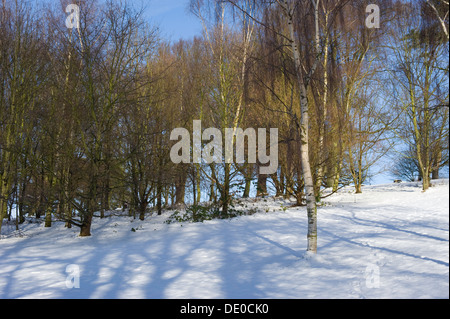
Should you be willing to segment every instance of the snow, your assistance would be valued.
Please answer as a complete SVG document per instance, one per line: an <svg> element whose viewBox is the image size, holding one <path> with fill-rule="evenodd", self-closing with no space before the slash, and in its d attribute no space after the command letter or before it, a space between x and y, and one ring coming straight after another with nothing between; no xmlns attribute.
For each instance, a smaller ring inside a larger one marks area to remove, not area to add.
<svg viewBox="0 0 450 319"><path fill-rule="evenodd" d="M78 237L79 228L66 229L62 222L54 222L52 228L45 228L43 223L24 223L18 233L13 226L4 223L0 243L0 299L13 298L268 298L449 298L449 180L439 180L427 192L422 192L419 183L388 184L365 186L362 194L355 194L351 188L346 188L324 200L324 205L318 209L318 255L305 254L307 223L305 207L288 207L291 201L271 198L242 201L240 208L257 212L227 220L214 220L201 223L163 223L172 212L149 216L143 221L126 216L115 216L94 219L91 237ZM80 281L78 289L74 277Z"/></svg>

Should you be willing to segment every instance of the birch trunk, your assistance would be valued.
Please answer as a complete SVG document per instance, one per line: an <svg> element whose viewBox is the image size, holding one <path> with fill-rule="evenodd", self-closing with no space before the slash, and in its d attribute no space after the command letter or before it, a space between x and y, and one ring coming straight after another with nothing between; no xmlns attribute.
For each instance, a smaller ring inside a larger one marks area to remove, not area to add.
<svg viewBox="0 0 450 319"><path fill-rule="evenodd" d="M323 107L322 114L322 118L321 125L319 129L319 162L320 164L318 168L316 183L316 188L319 195L322 184L324 177L324 152L324 137L326 129L325 125L327 118L327 113L328 91L328 74L327 70L328 64L328 46L329 38L327 35L325 39L324 50L324 59L323 66L324 70L323 77L323 101L322 105ZM326 15L325 20L325 27L328 23L328 15Z"/></svg>
<svg viewBox="0 0 450 319"><path fill-rule="evenodd" d="M294 64L295 62L296 75L300 92L300 108L301 116L299 128L300 132L300 138L299 140L301 165L305 187L305 196L307 208L308 223L307 244L307 251L315 253L317 252L317 209L315 200L314 185L310 164L309 151L309 118L307 92L307 88L302 73L302 69L299 49L296 38L293 21L293 13L287 0L284 0L286 16L288 20L288 25L290 37L290 42L293 54ZM315 5L316 9L317 14L317 5Z"/></svg>

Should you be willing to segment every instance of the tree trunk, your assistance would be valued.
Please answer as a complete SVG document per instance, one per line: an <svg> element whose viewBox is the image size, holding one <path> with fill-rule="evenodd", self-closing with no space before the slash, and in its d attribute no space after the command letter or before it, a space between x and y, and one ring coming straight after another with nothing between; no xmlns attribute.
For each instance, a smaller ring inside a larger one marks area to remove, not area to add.
<svg viewBox="0 0 450 319"><path fill-rule="evenodd" d="M435 168L434 170L433 168L432 175L432 179L435 180L440 178L439 169L440 168Z"/></svg>
<svg viewBox="0 0 450 319"><path fill-rule="evenodd" d="M51 204L47 203L46 207L45 218L45 222L44 227L51 227L52 225L52 209Z"/></svg>
<svg viewBox="0 0 450 319"><path fill-rule="evenodd" d="M24 180L23 184L22 182L22 186L20 189L18 209L19 215L19 223L21 224L26 221L25 220L23 206L24 208L24 199L27 187L27 183L29 182Z"/></svg>
<svg viewBox="0 0 450 319"><path fill-rule="evenodd" d="M196 185L196 178L197 177L193 176L192 181L192 186L193 200L193 204L196 205L197 205L197 195L196 188L197 190Z"/></svg>
<svg viewBox="0 0 450 319"><path fill-rule="evenodd" d="M162 186L160 181L158 181L157 188L157 214L160 215L162 214Z"/></svg>
<svg viewBox="0 0 450 319"><path fill-rule="evenodd" d="M277 197L282 195L283 194L283 190L281 186L282 184L281 179L281 175L280 177L280 181L278 178L277 173L271 175L270 176L273 181L275 185L276 192L275 196Z"/></svg>
<svg viewBox="0 0 450 319"><path fill-rule="evenodd" d="M217 199L216 196L215 188L215 184L214 181L211 181L210 186L210 195L209 200L210 202L214 202L215 203Z"/></svg>
<svg viewBox="0 0 450 319"><path fill-rule="evenodd" d="M52 216L53 208L52 201L53 203L52 196L53 179L52 177L48 178L46 175L45 180L47 181L48 185L48 190L49 188L45 205L45 227L51 227L52 225Z"/></svg>
<svg viewBox="0 0 450 319"><path fill-rule="evenodd" d="M71 225L70 221L72 218L72 207L70 203L70 202L67 201L67 203L65 203L64 209L64 213L63 211L66 221L65 226L66 228L70 228L72 227L72 223Z"/></svg>
<svg viewBox="0 0 450 319"><path fill-rule="evenodd" d="M439 172L440 164L440 163L442 159L442 150L438 150L440 151L437 151L435 156L434 157L432 173L432 179L435 180L440 178Z"/></svg>
<svg viewBox="0 0 450 319"><path fill-rule="evenodd" d="M79 235L80 237L91 236L91 232L92 214L90 213L88 213L83 222L80 228L80 233Z"/></svg>
<svg viewBox="0 0 450 319"><path fill-rule="evenodd" d="M3 220L6 215L8 199L7 190L6 192L7 186L8 185L3 185L6 183L2 180L0 180L1 185L0 200L0 234L1 232L2 224Z"/></svg>
<svg viewBox="0 0 450 319"><path fill-rule="evenodd" d="M224 182L221 194L222 212L223 217L227 216L228 212L228 208L230 200L229 187L230 189L230 174L231 166L229 163L225 163L225 168L224 166L225 171Z"/></svg>
<svg viewBox="0 0 450 319"><path fill-rule="evenodd" d="M164 188L164 206L162 207L166 208L169 204L169 198L170 190L168 186L167 186L165 187Z"/></svg>
<svg viewBox="0 0 450 319"><path fill-rule="evenodd" d="M251 179L247 178L245 178L245 185L243 194L243 198L248 198L250 194L251 183Z"/></svg>
<svg viewBox="0 0 450 319"><path fill-rule="evenodd" d="M87 201L87 209L83 213L82 219L82 223L80 229L80 236L90 236L91 234L90 230L91 228L92 219L94 212L98 210L98 183L99 179L98 174L99 169L97 160L93 160L91 164L91 168L89 171L91 175L89 182L89 189ZM100 146L96 145L96 149L98 150ZM96 158L101 158L98 154Z"/></svg>
<svg viewBox="0 0 450 319"><path fill-rule="evenodd" d="M185 192L187 176L183 171L178 177L177 175L177 179L175 183L175 206L180 205L184 205L185 203Z"/></svg>
<svg viewBox="0 0 450 319"><path fill-rule="evenodd" d="M342 163L341 160L335 167L334 179L333 181L332 188L333 192L335 192L337 191L339 187L340 175Z"/></svg>
<svg viewBox="0 0 450 319"><path fill-rule="evenodd" d="M317 252L317 210L314 189L314 184L312 176L309 155L309 118L308 107L307 90L302 73L302 68L299 49L297 43L293 20L293 13L287 0L284 1L286 9L286 16L288 20L288 24L290 36L290 40L292 49L296 75L300 92L300 106L301 118L299 127L300 137L299 144L302 170L305 187L305 196L307 208L308 223L307 244L307 251L315 253ZM316 24L317 22L317 5L316 8Z"/></svg>
<svg viewBox="0 0 450 319"><path fill-rule="evenodd" d="M430 177L430 173L428 169L428 167L424 167L426 168L423 168L422 175L423 191L429 190L427 189L431 186Z"/></svg>
<svg viewBox="0 0 450 319"><path fill-rule="evenodd" d="M9 166L10 166L9 162L4 162L5 166L3 169L2 175L0 175L0 234L3 220L6 217L7 213L8 200L9 198L10 185ZM6 154L5 158L9 158L9 151L4 151Z"/></svg>
<svg viewBox="0 0 450 319"><path fill-rule="evenodd" d="M145 218L145 212L148 204L147 201L142 202L139 206L139 218L142 222Z"/></svg>
<svg viewBox="0 0 450 319"><path fill-rule="evenodd" d="M261 197L263 197L267 195L267 175L258 173L257 186L257 197L263 196Z"/></svg>
<svg viewBox="0 0 450 319"><path fill-rule="evenodd" d="M197 194L196 199L197 197L197 202L200 203L201 201L201 173L200 166L199 163L196 167L196 178Z"/></svg>
<svg viewBox="0 0 450 319"><path fill-rule="evenodd" d="M319 122L319 149L318 153L319 163L317 171L316 184L316 191L320 198L321 187L325 176L326 166L324 144L326 128L325 124L327 120L328 84L328 50L329 38L328 34L325 38L324 49L324 58L323 67L324 71L323 76L323 88L322 115L321 113L322 118ZM328 14L325 14L325 27L329 26L328 25ZM318 197L318 202L320 199Z"/></svg>

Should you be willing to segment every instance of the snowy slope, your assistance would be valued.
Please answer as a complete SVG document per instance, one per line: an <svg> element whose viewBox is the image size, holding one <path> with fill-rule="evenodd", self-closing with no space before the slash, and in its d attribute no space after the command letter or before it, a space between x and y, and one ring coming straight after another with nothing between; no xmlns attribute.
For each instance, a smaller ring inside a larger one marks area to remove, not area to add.
<svg viewBox="0 0 450 319"><path fill-rule="evenodd" d="M449 298L449 180L441 180L424 194L417 183L388 184L364 187L363 194L354 194L350 188L325 199L326 205L318 209L318 256L311 256L304 253L306 245L306 212L304 206L283 210L290 202L271 198L256 202L249 200L245 201L246 209L254 208L258 213L229 220L217 220L201 223L163 224L170 212L141 221L117 216L94 220L92 236L87 238L78 237L78 228L66 229L62 223L57 222L50 228L44 228L42 223L23 224L20 232L13 231L14 226L4 225L0 246L0 298ZM68 288L66 284L76 283L71 278L77 266L79 270L79 288Z"/></svg>

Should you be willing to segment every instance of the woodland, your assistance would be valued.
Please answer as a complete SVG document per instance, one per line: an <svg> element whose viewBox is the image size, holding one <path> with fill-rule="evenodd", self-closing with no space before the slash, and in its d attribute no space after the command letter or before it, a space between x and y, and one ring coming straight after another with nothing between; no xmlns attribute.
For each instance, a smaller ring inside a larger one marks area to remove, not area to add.
<svg viewBox="0 0 450 319"><path fill-rule="evenodd" d="M365 184L379 172L379 160L389 160L394 175L403 180L421 180L424 192L448 165L449 3L443 0L413 1L381 0L370 10L371 1L361 0L288 0L266 1L244 0L190 0L188 10L202 22L203 32L190 40L167 41L144 15L146 9L127 1L72 0L79 8L79 24L71 29L66 26L68 0L54 1L45 6L22 0L3 0L0 7L0 220L15 219L17 228L30 216L44 219L47 228L56 220L64 220L67 227L80 227L80 236L91 236L92 218L103 218L107 211L127 208L130 215L142 220L169 207L194 207L206 201L216 208L220 218L226 218L232 210L234 200L241 197L274 195L294 198L297 206L305 206L308 217L308 251L317 250L317 207L324 197L323 189L335 191L352 184L356 193L361 193ZM236 129L278 128L278 168L274 174L261 174L259 168L265 163L226 163L173 163L170 158L171 147L177 142L170 139L171 131L182 127L193 133L195 120L200 120L203 128Z"/></svg>

